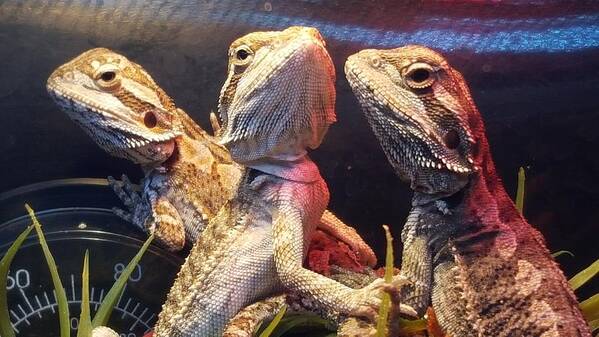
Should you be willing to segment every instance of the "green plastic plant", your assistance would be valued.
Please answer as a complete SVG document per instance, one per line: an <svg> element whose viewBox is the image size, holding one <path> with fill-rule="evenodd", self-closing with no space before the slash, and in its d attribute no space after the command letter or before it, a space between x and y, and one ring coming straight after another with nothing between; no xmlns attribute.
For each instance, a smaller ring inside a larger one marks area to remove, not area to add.
<svg viewBox="0 0 599 337"><path fill-rule="evenodd" d="M523 167L520 167L518 173L518 181L516 197L516 202L515 200L516 207L521 214L523 214L524 203L525 181L525 171Z"/></svg>
<svg viewBox="0 0 599 337"><path fill-rule="evenodd" d="M574 257L574 254L572 252L565 250L561 250L556 252L555 252L551 254L552 256L552 257L556 258L562 255L569 255L570 257Z"/></svg>
<svg viewBox="0 0 599 337"><path fill-rule="evenodd" d="M599 273L599 259L583 270L569 280L569 283L573 290L576 290L589 281Z"/></svg>
<svg viewBox="0 0 599 337"><path fill-rule="evenodd" d="M287 306L283 306L270 323L259 336L260 337L271 337L271 335L275 329L279 324L285 313L287 308Z"/></svg>
<svg viewBox="0 0 599 337"><path fill-rule="evenodd" d="M599 329L599 294L596 294L580 303L580 308L584 316L589 323L592 330ZM583 270L569 280L569 283L573 290L576 290L585 284L586 284L599 273L599 259Z"/></svg>
<svg viewBox="0 0 599 337"><path fill-rule="evenodd" d="M94 327L106 325L115 305L124 290L126 282L152 241L155 236L151 235L128 265L109 291L102 302L92 322L90 315L89 286L89 251L85 252L82 275L82 291L81 312L77 334L77 337L89 337ZM10 266L18 250L31 231L35 228L37 236L50 272L56 294L60 327L60 337L70 337L69 310L66 295L59 276L56 263L47 244L42 228L32 208L26 203L25 207L32 221L32 225L26 228L17 238L0 261L0 284L7 284ZM8 313L7 292L6 287L0 287L0 336L7 337L16 337Z"/></svg>
<svg viewBox="0 0 599 337"><path fill-rule="evenodd" d="M120 296L124 290L127 280L141 259L143 255L150 245L154 238L154 233L148 237L148 238L138 252L129 263L123 271L123 272L113 285L102 302L92 321L93 328L107 325L110 315Z"/></svg>
<svg viewBox="0 0 599 337"><path fill-rule="evenodd" d="M580 307L592 330L599 329L599 294L595 294L595 295L580 303Z"/></svg>
<svg viewBox="0 0 599 337"><path fill-rule="evenodd" d="M89 290L89 252L90 251L86 250L84 260L82 275L82 291L81 310L78 329L77 333L77 337L87 337L91 336L92 331L92 327L90 313Z"/></svg>
<svg viewBox="0 0 599 337"><path fill-rule="evenodd" d="M28 226L17 238L0 261L0 284L6 285L8 280L8 274L12 261L18 250L33 228L33 226ZM14 337L15 334L10 321L8 309L7 296L7 290L5 286L0 286L0 336L9 337Z"/></svg>
<svg viewBox="0 0 599 337"><path fill-rule="evenodd" d="M389 294L385 292L382 295L381 307L380 305L376 328L376 337L383 337L387 335L388 325L388 321L389 311L391 303L391 299ZM384 279L387 284L392 282L394 266L394 260L392 243L393 239L387 225L382 225L385 232L386 242L386 253L385 268Z"/></svg>
<svg viewBox="0 0 599 337"><path fill-rule="evenodd" d="M45 258L49 268L57 300L60 330L60 337L70 337L69 309L66 294L58 273L55 261L50 251L44 236L41 225L36 217L32 208L27 204L24 205L33 223L35 229Z"/></svg>

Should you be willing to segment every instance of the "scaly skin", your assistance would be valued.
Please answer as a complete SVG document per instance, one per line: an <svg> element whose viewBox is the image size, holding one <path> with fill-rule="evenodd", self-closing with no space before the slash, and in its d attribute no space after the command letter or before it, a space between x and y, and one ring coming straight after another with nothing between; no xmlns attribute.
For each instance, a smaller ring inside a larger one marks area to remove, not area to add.
<svg viewBox="0 0 599 337"><path fill-rule="evenodd" d="M227 150L203 130L182 110L176 107L175 103L141 66L129 60L124 56L103 48L96 48L86 52L58 68L48 79L47 88L56 102L73 120L79 124L98 145L111 155L124 158L140 164L145 174L140 195L124 175L121 183L109 177L111 184L130 211L114 210L117 214L141 228L154 232L157 240L170 250L178 251L186 244L192 246L206 225L224 204L233 197L238 186L243 170L242 166L232 161ZM345 242L356 251L363 264L371 266L377 262L372 250L361 238L354 229L344 224L333 214L326 211L318 227Z"/></svg>
<svg viewBox="0 0 599 337"><path fill-rule="evenodd" d="M590 331L579 310L577 301L563 274L551 256L540 233L529 225L519 213L504 189L493 164L481 117L471 97L466 83L460 73L451 67L441 55L427 48L419 46L407 46L390 50L365 50L349 57L345 66L347 78L388 158L398 175L409 183L414 191L413 206L402 234L403 244L402 273L414 283L403 289L402 297L422 314L431 301L441 326L452 336L590 336Z"/></svg>
<svg viewBox="0 0 599 337"><path fill-rule="evenodd" d="M277 293L284 289L298 293L330 312L353 313L363 308L378 305L379 282L365 289L355 290L303 268L302 262L310 234L315 228L328 202L328 191L314 164L305 155L305 147L317 148L334 116L334 70L321 38L316 29L293 27L281 32L252 33L235 41L230 48L229 76L221 92L218 111L224 123L221 141L230 151L234 160L248 167L234 198L224 206L198 239L172 287L155 328L155 336L220 336L227 322L242 308L260 299Z"/></svg>
<svg viewBox="0 0 599 337"><path fill-rule="evenodd" d="M331 123L335 121L334 102L335 98L334 81L335 77L333 64L324 47L325 43L316 28L292 27L280 32L261 32L249 34L232 43L229 53L229 75L221 92L219 111L223 124L221 141L229 150L234 160L250 168L256 173L248 186L270 205L269 215L272 234L272 256L277 277L285 288L313 301L327 311L345 315L358 315L370 313L379 306L381 279L361 289L353 289L301 267L309 238L315 227L314 219L318 219L328 201L328 190L316 166L307 155L307 148L315 149L319 146Z"/></svg>
<svg viewBox="0 0 599 337"><path fill-rule="evenodd" d="M157 240L171 250L181 250L186 242L193 243L211 218L215 215L223 204L232 197L241 177L241 168L231 160L227 150L218 144L215 139L195 124L153 80L142 67L130 61L125 57L104 48L97 48L84 53L55 70L48 80L47 89L58 105L102 148L111 155L128 159L141 165L145 175L140 196L124 176L122 183L109 179L116 191L131 212L116 211L123 217L139 227L155 232Z"/></svg>

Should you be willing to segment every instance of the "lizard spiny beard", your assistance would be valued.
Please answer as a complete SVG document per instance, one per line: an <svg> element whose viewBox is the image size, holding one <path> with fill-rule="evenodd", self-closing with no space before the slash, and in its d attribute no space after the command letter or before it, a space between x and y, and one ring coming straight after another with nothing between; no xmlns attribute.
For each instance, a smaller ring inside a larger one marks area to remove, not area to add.
<svg viewBox="0 0 599 337"><path fill-rule="evenodd" d="M224 123L222 142L230 151L235 160L242 163L247 163L265 158L286 161L293 161L306 155L306 148L315 148L319 146L330 124L335 121L334 104L335 100L334 79L334 67L318 33L313 28L303 28L306 32L297 36L293 42L279 45L274 44L286 31L266 35L268 40L254 43L253 39L259 39L259 35L250 34L243 38L253 53L251 63L238 66L233 63L229 70L229 77L221 94L219 112ZM282 113L277 110L283 108L294 113Z"/></svg>

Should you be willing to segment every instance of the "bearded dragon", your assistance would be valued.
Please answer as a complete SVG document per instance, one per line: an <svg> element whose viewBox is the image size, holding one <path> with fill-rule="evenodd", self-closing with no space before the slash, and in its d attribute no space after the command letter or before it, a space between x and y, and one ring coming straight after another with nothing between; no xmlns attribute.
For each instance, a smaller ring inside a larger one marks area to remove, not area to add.
<svg viewBox="0 0 599 337"><path fill-rule="evenodd" d="M119 54L104 48L96 48L83 53L54 71L47 81L47 89L57 104L103 149L111 155L127 159L140 165L145 174L141 195L124 175L121 183L109 177L109 181L130 212L115 209L115 213L139 227L154 232L157 240L170 250L176 251L194 243L208 222L236 192L244 167L232 161L228 151L212 136L199 127L156 83L144 68ZM330 212L325 211L318 228L327 231L353 248L364 265L372 266L377 262L374 253L353 228L346 225Z"/></svg>
<svg viewBox="0 0 599 337"><path fill-rule="evenodd" d="M303 268L302 263L309 240L328 202L328 190L315 165L306 155L306 148L316 148L334 119L334 69L319 32L312 28L292 27L283 31L251 33L233 42L229 50L229 73L219 100L219 112L223 125L220 141L230 152L234 160L247 168L234 198L223 207L202 233L184 264L168 296L155 328L155 336L220 336L227 322L242 308L258 300L285 289L310 299L329 312L344 314L359 314L376 308L380 302L380 289L384 283L380 279L361 289L354 289Z"/></svg>
<svg viewBox="0 0 599 337"><path fill-rule="evenodd" d="M231 198L238 185L244 168L231 160L227 150L191 120L184 111L176 107L173 101L141 66L131 61L124 56L103 48L97 48L84 53L57 69L48 79L48 90L58 104L74 120L104 149L112 155L129 159L142 165L145 175L142 193L138 194L125 176L122 183L110 180L115 190L131 210L130 214L120 210L114 211L141 227L154 231L161 243L173 250L182 249L184 241L195 241L208 221L225 202ZM345 240L356 252L363 264L373 265L377 262L374 253L353 228L347 226L327 210L318 226L341 240ZM240 326L246 326L246 330L251 331L262 319L273 315L285 302L285 296L279 296L253 305L244 310L230 326L232 331L238 331ZM118 87L104 84L106 79L115 81L118 75L120 83ZM162 128L148 127L162 122ZM106 76L105 72L115 72Z"/></svg>
<svg viewBox="0 0 599 337"><path fill-rule="evenodd" d="M389 50L364 50L349 57L345 65L346 76L362 108L390 163L401 178L409 183L414 193L412 208L402 232L403 249L401 272L413 283L402 289L401 298L422 314L431 301L442 328L452 336L591 336L590 331L578 307L577 301L563 274L548 252L543 236L526 222L505 191L493 163L481 116L474 103L464 78L437 52L421 46L408 46Z"/></svg>

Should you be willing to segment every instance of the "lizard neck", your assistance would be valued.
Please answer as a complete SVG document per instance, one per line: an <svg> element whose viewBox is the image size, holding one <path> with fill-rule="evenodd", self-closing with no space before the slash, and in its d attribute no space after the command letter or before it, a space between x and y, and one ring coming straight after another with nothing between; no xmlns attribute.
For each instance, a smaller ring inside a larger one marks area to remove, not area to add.
<svg viewBox="0 0 599 337"><path fill-rule="evenodd" d="M488 228L500 226L505 226L509 227L520 226L526 222L505 190L503 184L496 171L495 165L491 155L489 145L484 132L479 131L477 144L478 148L476 152L475 159L478 169L470 176L469 183L463 188L463 198L456 208L457 214L463 219L474 222L478 222L484 227Z"/></svg>
<svg viewBox="0 0 599 337"><path fill-rule="evenodd" d="M245 166L288 180L307 183L316 181L316 180L320 179L320 173L315 163L306 155L293 160L281 160L269 158L265 158L260 160L244 163Z"/></svg>
<svg viewBox="0 0 599 337"><path fill-rule="evenodd" d="M437 232L440 248L451 242L453 247L459 252L466 254L473 252L484 254L484 250L499 246L513 244L514 235L525 234L527 224L506 192L495 170L493 162L489 153L485 151L480 158L480 169L470 175L468 183L460 190L450 196L436 197L422 193L415 192L413 200L413 214L417 214L419 220L424 222L431 226L443 226Z"/></svg>

